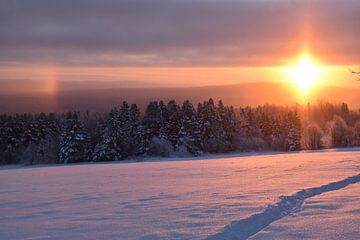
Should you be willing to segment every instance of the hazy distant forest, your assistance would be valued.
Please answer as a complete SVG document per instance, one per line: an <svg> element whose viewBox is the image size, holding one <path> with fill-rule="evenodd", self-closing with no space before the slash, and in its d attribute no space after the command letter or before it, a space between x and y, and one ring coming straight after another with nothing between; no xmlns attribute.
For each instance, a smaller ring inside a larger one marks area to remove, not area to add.
<svg viewBox="0 0 360 240"><path fill-rule="evenodd" d="M325 102L320 102L314 105L285 107L270 105L266 105L255 107L235 108L231 106L225 106L220 100L217 104L211 99L195 106L187 100L181 106L172 100L167 103L154 101L150 102L143 115L135 104L129 105L126 101L118 108L114 108L107 114L96 114L72 112L64 114L44 114L0 115L0 163L5 164L21 163L25 164L44 163L69 163L89 161L110 161L127 159L134 156L160 156L164 157L173 156L196 156L206 153L222 153L234 151L264 151L268 150L283 151L295 151L303 149L317 149L333 147L360 146L360 110L350 110L346 104L333 104Z"/></svg>

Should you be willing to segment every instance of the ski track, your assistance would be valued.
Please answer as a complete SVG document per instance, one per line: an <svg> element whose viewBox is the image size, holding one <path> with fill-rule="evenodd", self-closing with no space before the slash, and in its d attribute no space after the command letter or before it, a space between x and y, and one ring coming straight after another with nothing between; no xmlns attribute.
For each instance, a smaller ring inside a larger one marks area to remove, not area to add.
<svg viewBox="0 0 360 240"><path fill-rule="evenodd" d="M279 202L268 206L264 211L238 221L233 221L222 229L221 232L206 238L210 240L226 239L231 240L243 240L249 238L268 226L272 223L293 213L300 211L304 200L327 192L334 191L344 188L349 185L360 182L360 174L358 174L339 181L320 186L301 190L290 196L281 196Z"/></svg>

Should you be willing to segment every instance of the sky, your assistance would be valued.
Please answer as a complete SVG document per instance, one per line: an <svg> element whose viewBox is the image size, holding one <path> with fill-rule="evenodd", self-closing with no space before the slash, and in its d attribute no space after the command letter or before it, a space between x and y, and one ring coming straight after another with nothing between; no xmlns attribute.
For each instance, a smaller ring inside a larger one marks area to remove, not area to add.
<svg viewBox="0 0 360 240"><path fill-rule="evenodd" d="M323 76L325 83L336 85L352 84L348 69L360 65L360 13L360 0L240 0L236 1L224 0L80 0L0 0L0 82L7 80L46 81L82 81L86 80L107 81L135 81L153 83L157 86L191 86L229 84L260 81L277 81L286 80L279 69L292 64L301 53L306 49L316 61L328 70Z"/></svg>

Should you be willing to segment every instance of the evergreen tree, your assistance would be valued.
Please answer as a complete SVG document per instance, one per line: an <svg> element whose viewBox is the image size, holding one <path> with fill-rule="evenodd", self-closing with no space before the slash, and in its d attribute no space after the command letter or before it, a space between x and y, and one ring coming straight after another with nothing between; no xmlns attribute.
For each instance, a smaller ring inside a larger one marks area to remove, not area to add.
<svg viewBox="0 0 360 240"><path fill-rule="evenodd" d="M140 115L140 110L136 104L132 104L130 108L130 116L129 120L130 124L130 133L131 139L130 146L131 146L130 150L130 154L133 155L139 155L145 152L146 152L146 145L144 142L144 128L141 124Z"/></svg>
<svg viewBox="0 0 360 240"><path fill-rule="evenodd" d="M122 126L123 117L121 116L120 112L117 108L113 108L109 113L105 122L102 127L102 133L101 140L96 146L94 150L93 157L93 161L107 161L120 160L125 158L126 154L124 148L127 148L125 139L126 139ZM127 111L123 109L122 112Z"/></svg>
<svg viewBox="0 0 360 240"><path fill-rule="evenodd" d="M301 122L296 110L295 112L290 111L288 115L287 122L287 127L288 131L286 139L286 150L291 151L296 151L301 149Z"/></svg>
<svg viewBox="0 0 360 240"><path fill-rule="evenodd" d="M183 104L181 111L181 125L180 130L178 134L178 142L176 146L178 150L182 147L185 147L188 152L196 156L201 155L203 146L202 148L201 136L199 127L199 123L197 120L197 115L195 110L192 104L187 100Z"/></svg>
<svg viewBox="0 0 360 240"><path fill-rule="evenodd" d="M170 142L175 149L175 147L178 141L178 136L181 126L181 111L179 105L174 101L176 100L172 100L170 101L169 101L167 106L168 112L168 118L166 122L164 127L165 129L166 137Z"/></svg>
<svg viewBox="0 0 360 240"><path fill-rule="evenodd" d="M145 111L145 114L143 119L141 133L142 131L142 145L141 149L143 149L142 155L143 154L148 154L150 149L150 145L152 141L153 138L159 138L161 129L162 129L162 117L161 110L157 101L153 101L148 104L148 105Z"/></svg>
<svg viewBox="0 0 360 240"><path fill-rule="evenodd" d="M58 162L59 140L59 123L57 117L52 113L48 115L43 113L38 114L40 115L35 115L33 119L32 128L32 134L31 139L27 145L31 152L31 155L28 161L31 165L35 162L40 163L40 162L44 163L48 162L54 163Z"/></svg>
<svg viewBox="0 0 360 240"><path fill-rule="evenodd" d="M200 126L201 134L203 142L204 150L208 152L222 152L226 151L227 145L225 134L221 120L221 118L216 107L215 106L213 100L209 98L209 101L205 101L201 107L200 106L201 110L199 112Z"/></svg>
<svg viewBox="0 0 360 240"><path fill-rule="evenodd" d="M160 118L160 123L159 138L162 139L167 140L168 136L167 135L166 123L168 122L169 118L169 112L166 105L165 105L163 101L161 101L159 102Z"/></svg>
<svg viewBox="0 0 360 240"><path fill-rule="evenodd" d="M85 131L84 125L80 122L79 118L78 113L74 113L68 112L65 118L61 123L60 134L60 161L63 163L71 163L75 162L88 161L90 153L89 145L89 141L87 133Z"/></svg>
<svg viewBox="0 0 360 240"><path fill-rule="evenodd" d="M119 109L114 108L105 116L84 114L81 121L78 113L69 113L60 118L54 114L32 114L0 115L0 163L29 163L68 162L87 161L89 153L94 149L92 156L94 161L102 161L124 159L134 155L151 154L158 156L169 156L175 151L179 154L184 150L194 155L199 155L202 151L213 152L227 152L234 149L249 150L268 149L293 151L301 149L302 128L297 108L280 107L267 105L262 106L241 108L237 113L233 107L225 106L221 100L215 107L214 100L210 100L198 104L197 112L189 101L185 101L181 107L173 100L166 105L162 102L150 102L142 119L138 106L123 102ZM310 148L319 148L320 144L324 146L343 146L360 144L360 112L349 110L345 103L341 104L320 103L315 105L304 107L301 112L304 122L315 122L306 127L304 133L304 146ZM329 136L328 140L322 137L322 129L327 128Z"/></svg>
<svg viewBox="0 0 360 240"><path fill-rule="evenodd" d="M15 129L16 127L16 123L14 117L5 115L3 115L2 117L1 115L0 128L0 146L1 162L4 163L16 163L16 160L12 159L13 155L20 144L20 136L16 133Z"/></svg>
<svg viewBox="0 0 360 240"><path fill-rule="evenodd" d="M217 110L220 118L220 122L222 131L218 134L222 139L222 140L225 144L225 146L224 151L228 151L236 149L235 148L233 142L234 138L238 131L240 124L238 120L234 110L232 106L230 107L224 106L222 100L220 100L218 106Z"/></svg>
<svg viewBox="0 0 360 240"><path fill-rule="evenodd" d="M82 121L84 124L85 129L88 134L89 138L89 141L91 149L95 149L96 145L101 141L102 135L102 128L104 125L104 116L97 113L92 114L87 111L82 117Z"/></svg>

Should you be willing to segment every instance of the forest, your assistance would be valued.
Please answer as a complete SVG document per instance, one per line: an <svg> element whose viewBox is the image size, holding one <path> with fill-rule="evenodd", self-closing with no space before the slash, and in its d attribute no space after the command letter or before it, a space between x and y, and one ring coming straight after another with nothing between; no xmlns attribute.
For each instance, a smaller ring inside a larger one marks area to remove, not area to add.
<svg viewBox="0 0 360 240"><path fill-rule="evenodd" d="M297 151L305 149L313 150L317 149L337 147L360 146L360 110L350 110L346 103L337 104L322 102L314 104L286 106L264 105L253 107L248 106L236 108L224 105L221 100L217 103L210 99L195 106L189 101L184 101L181 105L172 100L167 103L160 101L150 101L143 114L137 105L124 102L117 108L113 108L107 113L73 112L63 113L0 115L0 164L17 164L70 163L92 161L111 161L128 159L136 156L143 157L153 156L170 157L198 156L205 153L222 153L238 151Z"/></svg>

